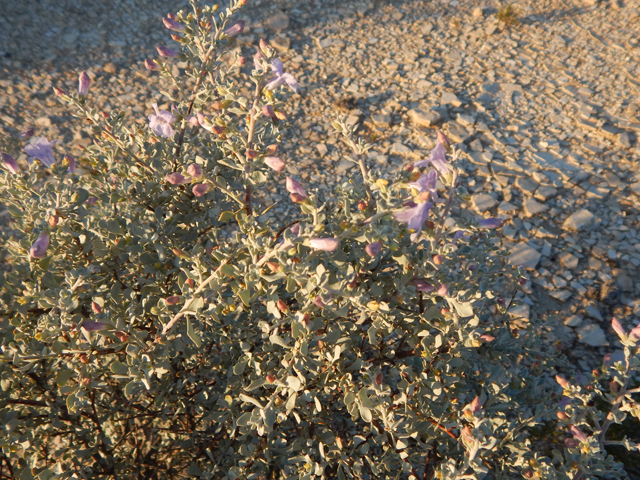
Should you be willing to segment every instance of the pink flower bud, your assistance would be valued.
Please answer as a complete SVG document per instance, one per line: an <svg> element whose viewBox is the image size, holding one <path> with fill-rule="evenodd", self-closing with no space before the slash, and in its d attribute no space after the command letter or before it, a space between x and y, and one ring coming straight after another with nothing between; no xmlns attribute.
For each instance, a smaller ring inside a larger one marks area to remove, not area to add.
<svg viewBox="0 0 640 480"><path fill-rule="evenodd" d="M264 116L268 117L273 118L275 117L275 113L273 107L270 105L264 105L262 108L262 112Z"/></svg>
<svg viewBox="0 0 640 480"><path fill-rule="evenodd" d="M290 177L286 177L286 188L288 192L292 194L296 194L300 196L304 199L305 198L307 198L307 194L298 182Z"/></svg>
<svg viewBox="0 0 640 480"><path fill-rule="evenodd" d="M243 31L245 24L244 20L238 20L238 21L224 31L224 32L228 37L232 37L239 34Z"/></svg>
<svg viewBox="0 0 640 480"><path fill-rule="evenodd" d="M444 146L448 146L450 143L447 137L442 131L438 130L437 133L437 141L443 145Z"/></svg>
<svg viewBox="0 0 640 480"><path fill-rule="evenodd" d="M382 244L380 241L376 241L369 244L365 247L365 251L370 257L374 257L378 255L381 252L382 248Z"/></svg>
<svg viewBox="0 0 640 480"><path fill-rule="evenodd" d="M163 46L159 46L157 47L156 47L158 52L160 56L168 58L175 58L179 56L179 52L177 52L167 47Z"/></svg>
<svg viewBox="0 0 640 480"><path fill-rule="evenodd" d="M180 296L171 296L165 299L165 300L168 305L174 305L178 304L180 300Z"/></svg>
<svg viewBox="0 0 640 480"><path fill-rule="evenodd" d="M477 395L472 402L469 405L470 410L475 414L479 412L482 408L479 397Z"/></svg>
<svg viewBox="0 0 640 480"><path fill-rule="evenodd" d="M259 46L263 54L267 55L270 49L270 47L267 42L263 39L261 38L259 42Z"/></svg>
<svg viewBox="0 0 640 480"><path fill-rule="evenodd" d="M211 187L211 185L207 183L202 183L192 187L192 191L195 196L197 197L201 197L208 193Z"/></svg>
<svg viewBox="0 0 640 480"><path fill-rule="evenodd" d="M579 446L579 442L573 438L566 438L564 442L566 448L575 448Z"/></svg>
<svg viewBox="0 0 640 480"><path fill-rule="evenodd" d="M301 203L305 201L307 197L299 194L297 193L291 193L290 196L291 201L295 203Z"/></svg>
<svg viewBox="0 0 640 480"><path fill-rule="evenodd" d="M195 127L201 126L200 125L197 115L190 115L188 116L187 117L188 122Z"/></svg>
<svg viewBox="0 0 640 480"><path fill-rule="evenodd" d="M177 32L184 32L186 27L182 24L169 17L170 18L163 18L163 22L166 28Z"/></svg>
<svg viewBox="0 0 640 480"><path fill-rule="evenodd" d="M262 53L263 52L258 51L253 57L254 67L255 70L262 70L262 65L261 61L264 57Z"/></svg>
<svg viewBox="0 0 640 480"><path fill-rule="evenodd" d="M75 172L76 164L75 157L70 154L66 154L63 160L63 161L66 160L68 164L68 173L73 173Z"/></svg>
<svg viewBox="0 0 640 480"><path fill-rule="evenodd" d="M61 89L57 87L53 87L53 88L55 95L60 97L66 94L65 93L62 89Z"/></svg>
<svg viewBox="0 0 640 480"><path fill-rule="evenodd" d="M33 127L29 127L19 135L19 138L26 139L30 138L34 135L35 131Z"/></svg>
<svg viewBox="0 0 640 480"><path fill-rule="evenodd" d="M611 323L614 330L620 338L621 339L623 339L626 335L626 333L623 327L619 321L614 316Z"/></svg>
<svg viewBox="0 0 640 480"><path fill-rule="evenodd" d="M339 245L339 241L334 238L311 238L309 242L310 247L315 249L329 252L333 252L337 249Z"/></svg>
<svg viewBox="0 0 640 480"><path fill-rule="evenodd" d="M640 325L639 325L635 327L630 331L629 337L631 340L637 342L639 339L640 341Z"/></svg>
<svg viewBox="0 0 640 480"><path fill-rule="evenodd" d="M161 69L161 67L155 60L151 59L145 59L145 68L151 71L157 71Z"/></svg>
<svg viewBox="0 0 640 480"><path fill-rule="evenodd" d="M242 56L240 56L237 58L237 62L239 66L243 66L246 65L246 57Z"/></svg>
<svg viewBox="0 0 640 480"><path fill-rule="evenodd" d="M557 411L559 412L556 412L556 415L559 420L566 420L569 418L567 414L561 411Z"/></svg>
<svg viewBox="0 0 640 480"><path fill-rule="evenodd" d="M256 151L252 149L248 149L247 148L246 153L247 158L252 159L258 158L257 157L258 155Z"/></svg>
<svg viewBox="0 0 640 480"><path fill-rule="evenodd" d="M88 75L84 70L80 75L79 78L79 83L78 92L80 96L86 96L88 92L91 82L91 81Z"/></svg>
<svg viewBox="0 0 640 480"><path fill-rule="evenodd" d="M1 159L3 166L9 170L12 174L17 174L20 172L20 168L18 167L17 163L13 157L5 153L1 153Z"/></svg>
<svg viewBox="0 0 640 480"><path fill-rule="evenodd" d="M201 166L195 163L191 163L187 169L187 173L192 177L194 178L198 178L202 176L202 170Z"/></svg>
<svg viewBox="0 0 640 480"><path fill-rule="evenodd" d="M487 334L482 334L484 335L480 335L479 338L483 343L487 343L491 342L496 339L495 338L494 336Z"/></svg>
<svg viewBox="0 0 640 480"><path fill-rule="evenodd" d="M325 304L323 300L320 296L316 296L313 301L314 304L319 308L324 308L325 306Z"/></svg>
<svg viewBox="0 0 640 480"><path fill-rule="evenodd" d="M581 442L586 442L588 438L580 429L575 426L571 425L570 430L575 439Z"/></svg>
<svg viewBox="0 0 640 480"><path fill-rule="evenodd" d="M448 296L448 288L447 286L443 284L439 284L436 288L436 291L438 295L443 296Z"/></svg>
<svg viewBox="0 0 640 480"><path fill-rule="evenodd" d="M433 291L434 289L433 285L423 279L414 279L413 283L415 287L418 291L427 293Z"/></svg>
<svg viewBox="0 0 640 480"><path fill-rule="evenodd" d="M281 172L284 170L285 166L285 162L279 157L272 156L268 156L264 158L264 163L272 169L277 172Z"/></svg>
<svg viewBox="0 0 640 480"><path fill-rule="evenodd" d="M46 233L41 233L35 241L30 248L30 253L31 257L36 258L40 258L44 257L48 248L49 244L49 235Z"/></svg>
<svg viewBox="0 0 640 480"><path fill-rule="evenodd" d="M462 434L463 440L467 443L472 443L475 441L474 440L471 429L469 426L465 426L461 431L461 436Z"/></svg>
<svg viewBox="0 0 640 480"><path fill-rule="evenodd" d="M97 302L93 301L92 300L91 308L92 306L92 310L95 314L99 314L102 312L102 308Z"/></svg>
<svg viewBox="0 0 640 480"><path fill-rule="evenodd" d="M564 388L568 388L569 384L569 382L563 377L559 375L556 375L555 378L558 384Z"/></svg>
<svg viewBox="0 0 640 480"><path fill-rule="evenodd" d="M165 178L167 182L173 185L181 185L189 182L188 181L183 175L175 172L174 173L167 174Z"/></svg>

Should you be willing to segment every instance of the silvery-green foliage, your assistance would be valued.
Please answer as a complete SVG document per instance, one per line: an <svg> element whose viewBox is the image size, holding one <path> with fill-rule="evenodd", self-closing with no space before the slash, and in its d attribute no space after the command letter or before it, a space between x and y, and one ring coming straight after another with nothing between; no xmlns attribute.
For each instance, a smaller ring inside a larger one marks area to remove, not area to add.
<svg viewBox="0 0 640 480"><path fill-rule="evenodd" d="M630 380L638 364L634 332L625 337L626 359L605 368L586 385L562 379L564 400L554 378L556 366L568 372L568 363L540 341L540 325L515 323L507 311L523 273L507 265L499 237L468 216L451 218L452 208L469 197L457 182L460 151L439 140L430 166L408 166L389 179L370 172L364 155L370 146L339 118L333 125L349 150L345 153L359 168L348 183L338 185L333 199L325 202L311 185L300 185L278 174L277 150L291 79L275 62L276 52L263 43L249 73L225 57L239 28L232 18L245 1L234 0L228 8L193 5L193 12L180 12L165 23L182 34L180 60L188 62L185 79L173 77L171 59L148 65L175 81L180 98L167 97L176 109L156 116L171 119L170 130L140 128L117 110L106 116L91 106L91 92L85 80L80 94L58 92L90 129L94 139L73 168L70 158L47 169L36 160L16 174L2 171L0 189L18 234L7 243L9 270L1 279L0 473L11 478L383 479L518 479L624 478L621 468L603 448L607 426L639 414ZM274 224L265 219L273 204L259 200L266 184L289 190L297 213ZM611 414L597 410L592 401L596 394L612 404ZM603 387L604 376L613 374L617 394ZM6 147L17 158L19 143L14 141ZM254 84L249 95L241 91L246 79ZM418 217L421 230L406 228Z"/></svg>

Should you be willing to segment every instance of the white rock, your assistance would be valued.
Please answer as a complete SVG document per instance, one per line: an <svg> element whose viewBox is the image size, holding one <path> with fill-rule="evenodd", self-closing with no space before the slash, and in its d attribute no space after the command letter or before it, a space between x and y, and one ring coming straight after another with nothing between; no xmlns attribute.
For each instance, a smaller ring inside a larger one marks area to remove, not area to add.
<svg viewBox="0 0 640 480"><path fill-rule="evenodd" d="M508 260L511 265L518 266L522 266L528 269L532 269L536 267L542 255L535 249L526 243L519 243L513 248Z"/></svg>
<svg viewBox="0 0 640 480"><path fill-rule="evenodd" d="M527 216L533 216L538 214L544 212L549 209L546 205L542 204L530 197L527 197L524 202L524 209Z"/></svg>
<svg viewBox="0 0 640 480"><path fill-rule="evenodd" d="M436 111L430 110L424 107L420 107L409 111L408 115L411 120L415 125L423 127L431 127L435 126L441 122L442 118L440 114Z"/></svg>
<svg viewBox="0 0 640 480"><path fill-rule="evenodd" d="M578 338L580 342L588 345L597 347L600 346L607 346L608 344L607 339L606 341L605 333L601 327L595 324L589 323L582 326L577 329Z"/></svg>
<svg viewBox="0 0 640 480"><path fill-rule="evenodd" d="M444 106L446 104L450 104L455 107L459 107L463 104L462 103L454 93L448 92L442 92L441 102Z"/></svg>
<svg viewBox="0 0 640 480"><path fill-rule="evenodd" d="M482 213L494 207L497 203L496 199L490 195L485 193L480 193L472 196L472 201L477 210Z"/></svg>
<svg viewBox="0 0 640 480"><path fill-rule="evenodd" d="M597 226L597 217L587 210L585 209L581 209L568 217L563 224L563 229L568 230L591 230Z"/></svg>

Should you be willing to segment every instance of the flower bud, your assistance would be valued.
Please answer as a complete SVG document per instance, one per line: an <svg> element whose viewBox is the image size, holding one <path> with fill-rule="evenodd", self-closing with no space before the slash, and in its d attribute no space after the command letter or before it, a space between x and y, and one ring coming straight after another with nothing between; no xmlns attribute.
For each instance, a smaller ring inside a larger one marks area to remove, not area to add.
<svg viewBox="0 0 640 480"><path fill-rule="evenodd" d="M567 414L561 411L558 411L556 414L557 418L560 420L566 420L570 417Z"/></svg>
<svg viewBox="0 0 640 480"><path fill-rule="evenodd" d="M288 310L288 306L287 305L283 300L279 299L277 303L277 307L280 312L285 312Z"/></svg>
<svg viewBox="0 0 640 480"><path fill-rule="evenodd" d="M447 137L442 131L438 130L437 133L437 141L441 144L446 147L450 146L450 143Z"/></svg>
<svg viewBox="0 0 640 480"><path fill-rule="evenodd" d="M259 45L260 49L264 55L268 55L271 48L265 40L261 38L259 42Z"/></svg>
<svg viewBox="0 0 640 480"><path fill-rule="evenodd" d="M444 263L445 259L445 257L444 256L440 254L437 254L433 256L433 263L437 265L441 265Z"/></svg>
<svg viewBox="0 0 640 480"><path fill-rule="evenodd" d="M166 28L177 32L184 32L185 30L185 26L179 22L175 21L175 19L168 16L168 18L163 18L163 22Z"/></svg>
<svg viewBox="0 0 640 480"><path fill-rule="evenodd" d="M502 225L502 220L501 220L497 218L491 218L487 219L484 219L478 222L478 226L481 228L492 229L496 229L501 227Z"/></svg>
<svg viewBox="0 0 640 480"><path fill-rule="evenodd" d="M9 170L12 174L17 174L20 172L20 168L18 167L17 163L13 157L5 153L1 153L1 159L3 166Z"/></svg>
<svg viewBox="0 0 640 480"><path fill-rule="evenodd" d="M210 191L211 187L212 186L208 183L203 183L195 185L192 188L192 193L197 197L201 197L203 196Z"/></svg>
<svg viewBox="0 0 640 480"><path fill-rule="evenodd" d="M186 286L187 284L190 288L194 288L195 286L195 282L194 280L189 278L185 282Z"/></svg>
<svg viewBox="0 0 640 480"><path fill-rule="evenodd" d="M483 343L487 343L491 342L496 339L495 338L494 336L487 334L482 334L484 335L480 335L479 338Z"/></svg>
<svg viewBox="0 0 640 480"><path fill-rule="evenodd" d="M176 172L168 174L167 174L165 178L167 182L173 185L181 185L187 183L188 181L184 176Z"/></svg>
<svg viewBox="0 0 640 480"><path fill-rule="evenodd" d="M53 228L57 226L58 224L59 217L57 215L53 215L48 218L48 224Z"/></svg>
<svg viewBox="0 0 640 480"><path fill-rule="evenodd" d="M279 157L271 156L266 156L263 162L273 170L277 172L281 172L284 170L285 166L285 162Z"/></svg>
<svg viewBox="0 0 640 480"><path fill-rule="evenodd" d="M99 314L102 312L102 308L97 302L93 301L92 300L91 308L92 306L92 310L95 314Z"/></svg>
<svg viewBox="0 0 640 480"><path fill-rule="evenodd" d="M36 258L40 258L44 257L48 248L49 244L49 235L43 231L35 241L30 248L30 253L31 257Z"/></svg>
<svg viewBox="0 0 640 480"><path fill-rule="evenodd" d="M527 278L523 277L520 277L518 281L518 282L520 286L525 286L528 282Z"/></svg>
<svg viewBox="0 0 640 480"><path fill-rule="evenodd" d="M308 313L305 313L300 321L305 327L309 327L310 323L311 317Z"/></svg>
<svg viewBox="0 0 640 480"><path fill-rule="evenodd" d="M202 170L201 166L195 163L191 163L187 169L187 173L193 178L197 178L201 177L203 173Z"/></svg>
<svg viewBox="0 0 640 480"><path fill-rule="evenodd" d="M108 329L109 325L108 324L103 322L89 321L84 321L81 327L90 332L94 331L98 331Z"/></svg>
<svg viewBox="0 0 640 480"><path fill-rule="evenodd" d="M275 154L277 152L278 148L277 144L273 144L266 147L268 148L266 149L268 154L271 155Z"/></svg>
<svg viewBox="0 0 640 480"><path fill-rule="evenodd" d="M444 297L444 296L448 296L448 288L447 286L443 284L439 284L436 288L436 290L437 294Z"/></svg>
<svg viewBox="0 0 640 480"><path fill-rule="evenodd" d="M145 59L145 68L151 71L157 71L161 69L161 66L153 59Z"/></svg>
<svg viewBox="0 0 640 480"><path fill-rule="evenodd" d="M382 244L380 241L376 241L369 244L365 247L365 251L370 257L374 257L378 255L381 252L382 248Z"/></svg>
<svg viewBox="0 0 640 480"><path fill-rule="evenodd" d="M240 56L237 58L237 62L240 67L245 66L247 61L246 57L242 56Z"/></svg>
<svg viewBox="0 0 640 480"><path fill-rule="evenodd" d="M80 75L79 78L79 83L78 92L80 96L86 96L88 92L91 82L91 81L88 75L84 70Z"/></svg>
<svg viewBox="0 0 640 480"><path fill-rule="evenodd" d="M280 265L276 262L267 262L266 264L269 269L270 270L275 273L276 272L280 269Z"/></svg>
<svg viewBox="0 0 640 480"><path fill-rule="evenodd" d="M196 127L200 126L200 124L197 115L188 115L187 118L188 122L193 126Z"/></svg>
<svg viewBox="0 0 640 480"><path fill-rule="evenodd" d="M281 120L286 120L287 118L286 114L284 112L277 110L279 111L275 111L275 115L276 119Z"/></svg>
<svg viewBox="0 0 640 480"><path fill-rule="evenodd" d="M376 385L381 386L383 382L384 377L382 372L378 372L375 377L375 381L374 379Z"/></svg>
<svg viewBox="0 0 640 480"><path fill-rule="evenodd" d="M275 118L275 113L272 105L264 105L262 108L262 112L264 116L272 118Z"/></svg>
<svg viewBox="0 0 640 480"><path fill-rule="evenodd" d="M34 135L35 131L33 127L30 127L25 130L19 135L19 138L26 139L30 138Z"/></svg>
<svg viewBox="0 0 640 480"><path fill-rule="evenodd" d="M276 376L271 374L268 374L266 377L266 379L267 383L272 384L277 380Z"/></svg>
<svg viewBox="0 0 640 480"><path fill-rule="evenodd" d="M325 306L325 304L322 298L319 295L314 298L313 303L319 308L324 308Z"/></svg>
<svg viewBox="0 0 640 480"><path fill-rule="evenodd" d="M64 166L66 163L68 173L73 173L75 172L76 164L75 157L70 154L65 154L62 165Z"/></svg>
<svg viewBox="0 0 640 480"><path fill-rule="evenodd" d="M175 58L179 56L179 52L176 51L164 46L160 46L156 47L158 52L160 56L168 58Z"/></svg>
<svg viewBox="0 0 640 480"><path fill-rule="evenodd" d="M415 287L418 291L427 293L433 291L434 287L430 283L423 279L414 279L413 283Z"/></svg>
<svg viewBox="0 0 640 480"><path fill-rule="evenodd" d="M228 37L232 37L239 34L243 31L245 25L245 21L243 20L238 20L238 21L224 31L224 32Z"/></svg>
<svg viewBox="0 0 640 480"><path fill-rule="evenodd" d="M82 364L88 364L90 360L89 361L89 357L85 354L84 353L79 356L79 359Z"/></svg>
<svg viewBox="0 0 640 480"><path fill-rule="evenodd" d="M288 192L292 194L291 197L292 201L298 203L302 201L307 198L306 192L304 190L298 182L290 177L286 177L286 188ZM293 195L296 195L296 198L303 198L300 200L295 200Z"/></svg>
<svg viewBox="0 0 640 480"><path fill-rule="evenodd" d="M60 97L66 94L65 93L62 89L61 89L57 87L53 87L53 88L55 95Z"/></svg>
<svg viewBox="0 0 640 480"><path fill-rule="evenodd" d="M568 388L569 384L569 382L563 377L559 375L556 375L555 378L557 382L560 386L564 388Z"/></svg>
<svg viewBox="0 0 640 480"><path fill-rule="evenodd" d="M618 336L622 339L626 336L626 333L623 327L619 321L614 317L611 322L613 330L616 332Z"/></svg>
<svg viewBox="0 0 640 480"><path fill-rule="evenodd" d="M309 242L310 247L315 249L329 252L333 252L337 249L339 245L339 241L334 238L311 238Z"/></svg>
<svg viewBox="0 0 640 480"><path fill-rule="evenodd" d="M171 38L175 41L177 42L181 42L183 39L184 38L179 35L175 34L171 34Z"/></svg>
<svg viewBox="0 0 640 480"><path fill-rule="evenodd" d="M586 442L588 438L580 429L575 426L571 425L570 430L575 439L579 441L580 442Z"/></svg>
<svg viewBox="0 0 640 480"><path fill-rule="evenodd" d="M616 393L619 391L619 384L615 381L612 380L609 384L609 385L611 392Z"/></svg>
<svg viewBox="0 0 640 480"><path fill-rule="evenodd" d="M169 296L171 297L167 297L165 300L168 305L175 305L179 303L181 297L179 296Z"/></svg>
<svg viewBox="0 0 640 480"><path fill-rule="evenodd" d="M368 203L365 201L359 201L357 204L357 208L359 211L363 211L367 209L368 207Z"/></svg>
<svg viewBox="0 0 640 480"><path fill-rule="evenodd" d="M96 204L98 202L98 198L94 196L90 196L87 200L86 203L88 206L92 206Z"/></svg>
<svg viewBox="0 0 640 480"><path fill-rule="evenodd" d="M252 149L248 149L247 148L246 153L247 158L251 159L255 159L258 155L256 151Z"/></svg>
<svg viewBox="0 0 640 480"><path fill-rule="evenodd" d="M115 333L116 337L123 343L128 341L129 337L126 333L118 331L116 332Z"/></svg>

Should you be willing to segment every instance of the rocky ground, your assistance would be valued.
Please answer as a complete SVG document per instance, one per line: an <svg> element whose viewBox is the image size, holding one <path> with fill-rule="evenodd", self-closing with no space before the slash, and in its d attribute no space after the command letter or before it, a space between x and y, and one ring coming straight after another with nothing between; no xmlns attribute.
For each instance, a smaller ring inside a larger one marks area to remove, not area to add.
<svg viewBox="0 0 640 480"><path fill-rule="evenodd" d="M609 325L614 314L629 328L640 321L640 0L526 0L515 2L519 22L509 28L496 19L500 1L416 0L248 0L246 32L238 38L238 48L250 55L259 37L269 40L279 51L287 69L297 77L302 89L292 99L293 130L284 137L288 172L328 193L332 185L346 181L352 164L343 159L345 150L331 133L330 122L340 113L361 125L360 133L375 141L370 163L384 175L412 160L426 157L434 144L435 128L440 128L469 155L461 161L473 199L465 208L484 216L500 216L508 221L503 231L513 263L526 265L533 278L514 316L558 318L558 327L549 329L548 340L559 341L585 370L600 363L601 354L621 347ZM163 82L143 68L142 61L155 55L155 46L172 44L160 18L186 5L175 0L86 2L79 0L24 0L9 3L0 13L0 125L3 135L13 135L35 124L38 134L59 141L58 156L91 140L53 95L51 86L76 89L78 71L87 69L93 79L92 102L104 111L123 106L133 121L145 124L153 102L163 103ZM285 199L274 187L267 198L276 201ZM284 201L273 213L280 217L289 205Z"/></svg>

